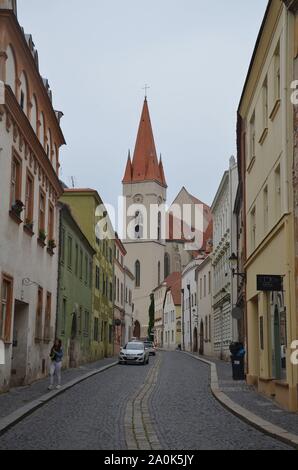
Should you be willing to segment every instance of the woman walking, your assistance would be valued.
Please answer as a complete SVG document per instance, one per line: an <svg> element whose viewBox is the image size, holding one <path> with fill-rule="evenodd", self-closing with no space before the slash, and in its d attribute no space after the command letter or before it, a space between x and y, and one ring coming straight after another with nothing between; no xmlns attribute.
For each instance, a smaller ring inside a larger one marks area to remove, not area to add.
<svg viewBox="0 0 298 470"><path fill-rule="evenodd" d="M59 389L61 388L61 373L63 354L62 344L61 340L57 339L56 339L50 353L51 362L50 371L50 385L47 389L52 390L54 389L54 377L56 374L57 378L57 383L58 381L56 388Z"/></svg>

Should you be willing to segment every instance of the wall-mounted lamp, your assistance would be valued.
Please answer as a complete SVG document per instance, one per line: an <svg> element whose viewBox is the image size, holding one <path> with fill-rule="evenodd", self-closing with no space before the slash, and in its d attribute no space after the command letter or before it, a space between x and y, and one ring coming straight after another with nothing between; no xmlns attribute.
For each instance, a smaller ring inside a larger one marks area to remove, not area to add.
<svg viewBox="0 0 298 470"><path fill-rule="evenodd" d="M230 256L229 260L231 264L232 272L233 277L237 276L242 278L244 280L246 279L246 275L245 273L241 273L237 271L238 263L238 258L236 254L234 253L232 253L231 258Z"/></svg>

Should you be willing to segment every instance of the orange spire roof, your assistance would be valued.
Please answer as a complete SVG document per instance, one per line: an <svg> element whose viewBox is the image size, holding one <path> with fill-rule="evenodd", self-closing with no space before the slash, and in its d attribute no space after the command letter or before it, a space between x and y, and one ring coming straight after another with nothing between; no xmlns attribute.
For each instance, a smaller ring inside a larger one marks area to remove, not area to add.
<svg viewBox="0 0 298 470"><path fill-rule="evenodd" d="M154 139L151 122L147 99L145 98L136 142L134 154L132 163L129 157L123 183L133 183L147 181L155 181L159 183L163 186L166 186L164 175L158 162L157 154Z"/></svg>
<svg viewBox="0 0 298 470"><path fill-rule="evenodd" d="M132 164L131 160L130 151L129 151L127 163L124 177L122 182L125 183L131 183L132 181Z"/></svg>
<svg viewBox="0 0 298 470"><path fill-rule="evenodd" d="M164 170L163 165L162 158L160 155L159 169L162 182L163 185L167 187L167 186Z"/></svg>

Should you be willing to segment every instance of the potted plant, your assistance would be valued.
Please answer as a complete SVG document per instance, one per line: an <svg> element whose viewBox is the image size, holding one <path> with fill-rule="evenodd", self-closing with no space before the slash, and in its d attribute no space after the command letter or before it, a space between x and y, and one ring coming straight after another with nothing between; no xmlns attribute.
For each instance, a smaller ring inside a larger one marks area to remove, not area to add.
<svg viewBox="0 0 298 470"><path fill-rule="evenodd" d="M24 208L24 205L22 201L18 200L16 200L14 204L12 206L12 211L19 217L20 217L22 212Z"/></svg>
<svg viewBox="0 0 298 470"><path fill-rule="evenodd" d="M52 239L48 241L48 251L52 253L53 253L53 251L56 247L56 243L54 239Z"/></svg>
<svg viewBox="0 0 298 470"><path fill-rule="evenodd" d="M45 230L41 229L39 231L39 240L43 243L44 243L46 239L46 235Z"/></svg>
<svg viewBox="0 0 298 470"><path fill-rule="evenodd" d="M34 225L33 221L27 218L25 221L25 227L32 232L33 230L33 225Z"/></svg>

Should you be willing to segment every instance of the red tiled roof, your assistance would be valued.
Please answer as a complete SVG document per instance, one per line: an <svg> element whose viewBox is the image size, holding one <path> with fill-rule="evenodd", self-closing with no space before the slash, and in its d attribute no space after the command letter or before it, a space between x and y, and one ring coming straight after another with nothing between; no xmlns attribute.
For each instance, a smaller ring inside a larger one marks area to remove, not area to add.
<svg viewBox="0 0 298 470"><path fill-rule="evenodd" d="M167 287L167 289L171 292L173 299L175 305L181 305L181 298L182 278L181 273L177 272L171 274L168 278L166 278L164 282L166 283Z"/></svg>

